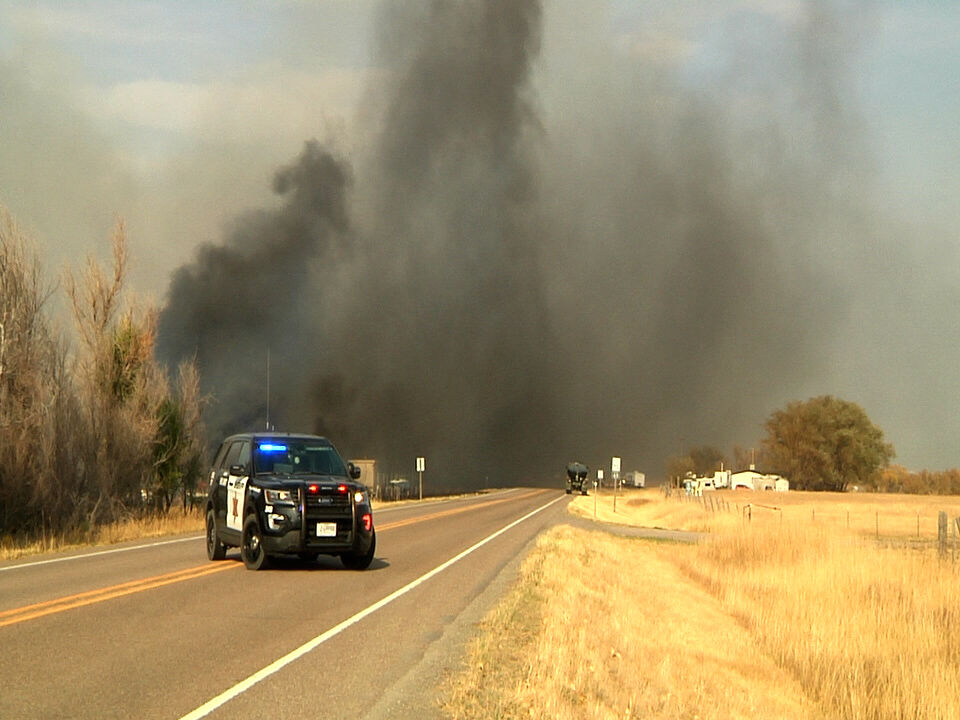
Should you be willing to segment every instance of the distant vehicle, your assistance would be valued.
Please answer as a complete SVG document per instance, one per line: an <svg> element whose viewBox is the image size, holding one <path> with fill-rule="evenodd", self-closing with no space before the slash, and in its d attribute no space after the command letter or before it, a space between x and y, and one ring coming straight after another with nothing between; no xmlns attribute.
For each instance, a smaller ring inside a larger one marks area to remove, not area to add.
<svg viewBox="0 0 960 720"><path fill-rule="evenodd" d="M628 471L623 477L622 486L629 487L641 488L645 487L645 473L638 471Z"/></svg>
<svg viewBox="0 0 960 720"><path fill-rule="evenodd" d="M210 488L206 506L206 540L208 559L223 560L227 547L238 547L247 569L258 570L268 565L271 555L294 555L313 561L321 554L338 556L347 569L366 569L374 558L376 540L368 491L359 483L360 469L351 463L345 463L329 440L318 436L272 433L230 435L220 446L210 472Z"/></svg>
<svg viewBox="0 0 960 720"><path fill-rule="evenodd" d="M566 472L567 476L566 481L566 493L571 494L574 490L579 492L583 495L588 495L588 485L587 476L589 471L587 466L578 462L572 462L567 465Z"/></svg>

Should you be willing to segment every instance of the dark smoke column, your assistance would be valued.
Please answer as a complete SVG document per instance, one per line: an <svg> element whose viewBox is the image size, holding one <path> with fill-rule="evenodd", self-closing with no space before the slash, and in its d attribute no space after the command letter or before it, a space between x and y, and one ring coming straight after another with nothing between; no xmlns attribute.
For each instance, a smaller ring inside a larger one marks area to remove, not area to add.
<svg viewBox="0 0 960 720"><path fill-rule="evenodd" d="M293 164L276 172L273 188L284 200L279 210L251 212L237 219L222 245L202 245L193 264L180 268L172 277L166 305L160 317L158 346L162 357L172 365L184 357L197 357L204 390L213 398L206 420L213 439L225 433L264 427L266 416L266 363L268 347L272 357L272 418L279 426L297 422L294 394L308 384L322 354L322 295L315 284L325 252L348 236L346 197L349 181L349 169L314 142L309 142Z"/></svg>
<svg viewBox="0 0 960 720"><path fill-rule="evenodd" d="M350 392L333 378L319 389L318 406L332 412L338 397L355 410L351 422L340 423L345 433L377 417L375 450L408 466L417 454L428 454L434 472L451 483L479 486L484 482L516 482L539 476L556 450L558 414L554 394L558 351L544 299L545 277L542 260L547 235L539 219L534 145L541 140L528 86L532 62L539 50L541 11L539 3L470 1L404 4L403 11L388 3L381 19L383 34L381 65L393 69L383 91L383 123L372 155L359 164L374 213L357 221L364 228L365 258L361 284L374 290L356 314L353 330L365 352L352 368Z"/></svg>
<svg viewBox="0 0 960 720"><path fill-rule="evenodd" d="M556 418L552 379L557 352L543 298L544 281L540 259L544 231L537 221L535 176L529 150L534 117L527 95L530 64L539 49L540 6L535 2L474 2L415 3L401 11L385 5L383 62L389 69L381 130L361 163L359 216L348 220L348 173L343 164L312 142L296 163L278 173L274 188L286 199L280 210L252 213L240 219L222 245L201 247L196 262L176 272L161 323L161 346L168 361L197 353L206 390L215 397L211 423L216 433L261 426L265 415L265 349L272 350L271 415L280 429L309 429L331 435L349 454L377 457L386 469L408 470L416 455L429 455L434 482L460 487L525 480L549 465Z"/></svg>

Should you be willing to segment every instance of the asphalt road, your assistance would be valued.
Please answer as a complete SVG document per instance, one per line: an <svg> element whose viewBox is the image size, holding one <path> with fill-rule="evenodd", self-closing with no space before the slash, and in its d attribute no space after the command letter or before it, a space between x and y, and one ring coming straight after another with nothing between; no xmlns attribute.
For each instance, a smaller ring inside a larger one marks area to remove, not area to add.
<svg viewBox="0 0 960 720"><path fill-rule="evenodd" d="M524 551L543 529L569 518L562 491L514 489L481 496L387 508L375 513L378 545L377 558L367 571L346 571L331 557L311 564L289 560L262 572L246 572L235 549L221 562L207 562L202 536L127 545L106 552L90 551L0 564L0 718L359 718L436 717L437 685L458 666L463 645L475 623L504 588Z"/></svg>

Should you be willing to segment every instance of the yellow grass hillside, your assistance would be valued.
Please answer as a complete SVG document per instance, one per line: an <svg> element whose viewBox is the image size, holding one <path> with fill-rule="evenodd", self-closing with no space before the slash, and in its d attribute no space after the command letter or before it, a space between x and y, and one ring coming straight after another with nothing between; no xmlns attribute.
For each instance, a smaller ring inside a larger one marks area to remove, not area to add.
<svg viewBox="0 0 960 720"><path fill-rule="evenodd" d="M648 491L619 499L616 514L608 497L598 498L597 517L605 513L643 525L714 531L699 544L686 545L611 537L605 533L562 527L545 536L525 565L517 588L487 619L462 672L445 686L446 710L451 717L718 718L814 717L863 720L960 718L960 572L950 559L940 560L931 544L915 543L917 513L921 512L921 535L934 533L922 525L941 508L955 514L956 499L799 494L776 497L781 511L747 524L737 512L713 512L696 504ZM846 529L846 510L873 515L872 522ZM574 499L575 512L593 517L594 497ZM878 513L889 522L878 544L874 524ZM754 500L774 498L769 494L754 494Z"/></svg>

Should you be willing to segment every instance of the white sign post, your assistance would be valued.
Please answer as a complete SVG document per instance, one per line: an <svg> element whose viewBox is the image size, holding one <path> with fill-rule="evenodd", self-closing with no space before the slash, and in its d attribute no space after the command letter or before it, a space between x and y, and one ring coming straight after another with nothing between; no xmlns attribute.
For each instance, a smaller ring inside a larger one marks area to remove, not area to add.
<svg viewBox="0 0 960 720"><path fill-rule="evenodd" d="M611 463L612 476L614 489L614 494L613 511L616 512L617 497L621 464L621 458L614 456Z"/></svg>
<svg viewBox="0 0 960 720"><path fill-rule="evenodd" d="M603 470L598 468L597 473L597 479L595 482L594 505L594 516L595 522L597 517L597 499L599 492L599 487L604 475Z"/></svg>
<svg viewBox="0 0 960 720"><path fill-rule="evenodd" d="M423 486L422 479L423 473L425 469L425 457L416 457L416 469L418 473L419 479L419 500L422 501L423 497Z"/></svg>

